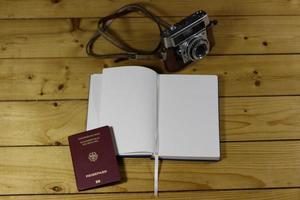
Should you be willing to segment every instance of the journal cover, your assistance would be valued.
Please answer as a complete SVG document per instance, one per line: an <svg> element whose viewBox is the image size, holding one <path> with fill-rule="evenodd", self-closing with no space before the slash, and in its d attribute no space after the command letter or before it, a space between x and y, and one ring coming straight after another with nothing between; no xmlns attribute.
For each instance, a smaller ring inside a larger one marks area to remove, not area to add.
<svg viewBox="0 0 300 200"><path fill-rule="evenodd" d="M74 135L68 137L76 181L77 187L79 191L88 189L96 187L110 183L120 181L120 174L112 139L112 135L108 126L95 129Z"/></svg>

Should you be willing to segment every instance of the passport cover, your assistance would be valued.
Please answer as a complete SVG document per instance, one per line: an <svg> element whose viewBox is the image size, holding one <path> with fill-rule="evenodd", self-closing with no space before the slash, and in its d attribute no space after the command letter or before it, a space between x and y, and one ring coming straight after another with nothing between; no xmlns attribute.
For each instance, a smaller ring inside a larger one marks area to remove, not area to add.
<svg viewBox="0 0 300 200"><path fill-rule="evenodd" d="M119 181L121 178L114 148L110 128L111 127L105 126L100 128L99 128L77 134L68 137L70 148L73 165L76 181L77 187L79 191L88 189Z"/></svg>

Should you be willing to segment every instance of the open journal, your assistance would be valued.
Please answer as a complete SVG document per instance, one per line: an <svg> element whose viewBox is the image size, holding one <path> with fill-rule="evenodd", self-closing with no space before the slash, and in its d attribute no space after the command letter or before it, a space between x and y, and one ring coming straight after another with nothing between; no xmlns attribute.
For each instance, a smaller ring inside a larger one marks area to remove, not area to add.
<svg viewBox="0 0 300 200"><path fill-rule="evenodd" d="M217 76L213 75L161 75L150 69L144 67L132 66L122 67L104 69L102 74L92 74L90 82L90 86L87 127L88 130L108 125L113 128L117 151L120 156L144 156L157 154L160 158L173 159L216 160L220 159L219 128L218 97L218 83Z"/></svg>

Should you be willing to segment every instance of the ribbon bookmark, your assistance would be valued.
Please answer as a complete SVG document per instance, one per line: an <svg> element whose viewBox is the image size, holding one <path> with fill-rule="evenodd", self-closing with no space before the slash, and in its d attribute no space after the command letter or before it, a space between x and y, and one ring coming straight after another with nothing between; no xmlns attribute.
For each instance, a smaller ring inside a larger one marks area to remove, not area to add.
<svg viewBox="0 0 300 200"><path fill-rule="evenodd" d="M154 196L156 196L157 198L158 194L158 179L159 163L159 155L156 153L155 152L154 159Z"/></svg>

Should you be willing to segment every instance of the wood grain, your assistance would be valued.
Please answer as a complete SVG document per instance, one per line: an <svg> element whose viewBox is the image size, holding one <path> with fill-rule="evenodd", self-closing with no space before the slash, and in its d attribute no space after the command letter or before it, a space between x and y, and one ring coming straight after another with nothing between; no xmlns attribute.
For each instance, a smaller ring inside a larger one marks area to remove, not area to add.
<svg viewBox="0 0 300 200"><path fill-rule="evenodd" d="M90 74L102 72L103 64L97 60L91 59L0 59L0 100L26 100L49 99L78 99L87 98L89 87L89 80Z"/></svg>
<svg viewBox="0 0 300 200"><path fill-rule="evenodd" d="M159 187L160 191L171 191L221 189L273 188L284 187L300 187L300 141L278 141L276 142L262 142L222 143L222 160L218 162L180 161L162 160L160 170L160 183ZM77 193L70 156L69 146L61 146L59 147L2 147L0 153L0 194L14 194ZM146 158L128 158L120 161L123 180L121 183L87 191L92 193L115 192L130 192L153 191L153 160Z"/></svg>
<svg viewBox="0 0 300 200"><path fill-rule="evenodd" d="M71 20L67 19L54 19L46 20L36 19L34 20L14 20L14 24L7 20L0 20L0 58L22 58L55 57L86 57L85 49L85 45L93 34L96 27L97 19L84 19L80 21L76 19ZM215 29L216 45L211 54L225 55L232 54L275 54L300 53L300 41L299 37L300 27L300 16L266 16L250 16L244 17L213 17L219 22ZM150 49L155 47L159 39L159 33L155 26L149 19L141 18L125 18L114 22L113 27L120 37L133 46L142 49ZM105 40L100 40L96 44L96 51L101 53L120 52ZM168 21L175 22L181 18L167 18Z"/></svg>
<svg viewBox="0 0 300 200"><path fill-rule="evenodd" d="M67 144L67 136L84 131L85 129L86 123L87 101L68 101L62 102L56 101L49 102L45 101L37 102L1 102L0 105L1 109L0 113L1 119L0 125L1 135L0 133L1 146L30 145L54 145Z"/></svg>
<svg viewBox="0 0 300 200"><path fill-rule="evenodd" d="M285 53L300 53L300 46L298 42L300 29L300 16L253 16L221 17L211 17L219 22L214 28L214 33L216 44L211 54L220 54L224 55L229 54L262 54ZM155 24L148 19L142 18L125 18L125 19L113 22L112 29L121 36L125 41L139 48L154 48L159 38L158 30L155 26ZM80 27L83 30L96 30L98 19L82 19ZM163 18L172 24L179 21L182 18L175 17ZM104 42L99 42L98 51L105 51L108 45ZM288 34L286 30L289 30Z"/></svg>
<svg viewBox="0 0 300 200"><path fill-rule="evenodd" d="M300 9L300 5L298 1L287 1L265 0L246 0L242 1L236 0L226 0L221 3L217 0L204 0L200 1L194 0L183 1L179 0L169 0L167 6L164 1L154 0L140 0L139 3L143 3L145 5L158 15L167 16L182 16L189 15L197 9L202 9L206 11L211 15L299 15ZM111 13L115 10L126 4L137 2L134 0L121 0L117 1L103 0L100 1L96 0L83 1L85 0L37 0L15 1L0 0L0 18L41 18L76 17L97 17L104 16Z"/></svg>
<svg viewBox="0 0 300 200"><path fill-rule="evenodd" d="M100 73L104 67L110 66L127 65L144 65L152 67L160 72L163 64L159 61L132 61L117 63L88 58L56 58L54 59L0 59L0 100L7 100L70 99L87 99L89 84L89 75L95 73ZM259 56L210 56L186 68L178 73L195 74L217 74L219 77L219 96L243 96L276 95L300 95L300 89L299 85L300 77L300 71L298 70L300 61L300 55L282 55L280 56L263 55Z"/></svg>
<svg viewBox="0 0 300 200"><path fill-rule="evenodd" d="M222 160L218 162L162 160L160 168L160 199L253 200L267 200L271 199L294 200L300 199L300 67L300 0L223 0L185 0L139 0L146 6L172 24L198 9L207 11L211 19L217 20L218 24L214 30L216 46L208 57L182 70L178 74L217 74L219 78L221 151ZM103 68L127 65L145 65L165 74L161 61L127 61L115 64L112 60L101 60L86 58L85 45L94 32L98 19L129 3L136 3L135 0L26 0L19 1L0 0L0 200L29 200L46 199L50 200L117 199L153 199L153 161L148 158L129 158L119 159L123 178L121 183L80 193L77 193L67 139L69 135L85 130L89 81L89 76L94 73L100 73ZM152 49L160 37L153 23L137 14L132 14L125 18L115 21L112 26L117 32L119 36L134 47L145 49ZM119 51L101 39L96 45L96 50L103 53Z"/></svg>
<svg viewBox="0 0 300 200"><path fill-rule="evenodd" d="M268 200L272 199L289 200L298 200L300 197L300 189L271 189L249 190L220 191L201 191L179 192L161 192L159 195L159 199L166 199L175 200L182 199L197 200L201 199L210 200L239 200L243 199L252 200ZM20 196L0 196L0 200L12 200L10 199L19 200L38 200L42 199L49 200L61 200L59 199L68 200L87 200L85 199L96 200L102 199L111 200L118 200L122 199L133 200L142 200L155 199L152 193L111 193L109 194L89 194L81 195L83 194L65 195L42 195Z"/></svg>
<svg viewBox="0 0 300 200"><path fill-rule="evenodd" d="M0 137L0 146L35 145L67 145L67 136L80 132L85 130L86 121L87 101L74 100L72 101L51 101L29 102L0 102L0 128L1 132ZM222 141L276 140L289 139L300 139L300 97L294 97L264 97L242 98L224 98L220 99L220 132Z"/></svg>
<svg viewBox="0 0 300 200"><path fill-rule="evenodd" d="M257 140L270 140L293 139L300 139L299 129L300 131L300 104L299 106L300 97L272 97L250 98L225 98L220 100L220 114L221 136L223 141L234 141Z"/></svg>

